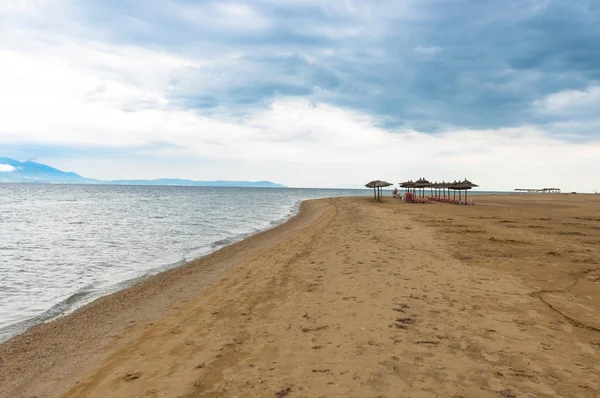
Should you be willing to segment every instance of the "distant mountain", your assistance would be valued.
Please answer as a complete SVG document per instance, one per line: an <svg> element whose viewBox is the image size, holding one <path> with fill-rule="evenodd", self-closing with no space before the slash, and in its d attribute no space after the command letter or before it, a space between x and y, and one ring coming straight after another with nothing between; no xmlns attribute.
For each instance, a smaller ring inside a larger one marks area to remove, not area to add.
<svg viewBox="0 0 600 398"><path fill-rule="evenodd" d="M285 188L284 185L279 184L268 181L225 181L221 180L215 181L198 181L182 179L129 180L122 180L108 181L86 178L72 172L65 172L49 166L31 161L20 162L14 159L4 157L0 157L0 183L4 182L33 183L67 183L90 184L130 185L193 186L222 187L254 187L277 188Z"/></svg>
<svg viewBox="0 0 600 398"><path fill-rule="evenodd" d="M20 182L43 183L97 183L100 181L91 179L85 178L75 173L62 171L49 166L31 161L21 162L10 158L0 157L0 182Z"/></svg>

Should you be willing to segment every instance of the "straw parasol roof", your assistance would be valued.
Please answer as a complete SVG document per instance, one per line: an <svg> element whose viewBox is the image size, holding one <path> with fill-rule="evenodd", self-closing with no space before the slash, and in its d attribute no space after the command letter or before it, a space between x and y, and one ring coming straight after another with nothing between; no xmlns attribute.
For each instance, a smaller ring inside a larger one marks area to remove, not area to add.
<svg viewBox="0 0 600 398"><path fill-rule="evenodd" d="M385 187L393 185L394 184L385 181L377 180L373 180L366 184L365 183L365 187L370 188L374 188Z"/></svg>
<svg viewBox="0 0 600 398"><path fill-rule="evenodd" d="M414 182L411 180L408 181L399 183L400 187L405 188L413 188L415 186L415 182Z"/></svg>
<svg viewBox="0 0 600 398"><path fill-rule="evenodd" d="M469 181L465 178L465 181L464 179L463 184L470 185L472 189L474 187L478 187L480 186Z"/></svg>
<svg viewBox="0 0 600 398"><path fill-rule="evenodd" d="M465 178L463 181L457 182L454 183L454 189L466 190L471 189L474 187L478 187L479 186L469 181Z"/></svg>
<svg viewBox="0 0 600 398"><path fill-rule="evenodd" d="M454 181L450 183L449 182L447 187L454 190L456 189L460 189L459 186L460 183L458 181L454 180Z"/></svg>
<svg viewBox="0 0 600 398"><path fill-rule="evenodd" d="M421 188L430 187L431 185L431 183L427 180L423 178L420 178L420 179L416 181L414 187L417 188Z"/></svg>

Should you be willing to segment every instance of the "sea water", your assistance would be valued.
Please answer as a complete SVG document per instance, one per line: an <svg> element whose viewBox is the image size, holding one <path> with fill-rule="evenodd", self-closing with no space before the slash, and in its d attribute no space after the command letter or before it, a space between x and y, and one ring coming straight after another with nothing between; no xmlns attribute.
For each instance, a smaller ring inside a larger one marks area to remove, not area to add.
<svg viewBox="0 0 600 398"><path fill-rule="evenodd" d="M137 280L177 266L240 240L249 235L272 227L285 221L298 211L300 202L305 199L342 196L372 195L370 190L284 189L274 188L227 188L155 186L63 185L0 184L0 342L22 332L31 326L65 314L99 297L124 288Z"/></svg>

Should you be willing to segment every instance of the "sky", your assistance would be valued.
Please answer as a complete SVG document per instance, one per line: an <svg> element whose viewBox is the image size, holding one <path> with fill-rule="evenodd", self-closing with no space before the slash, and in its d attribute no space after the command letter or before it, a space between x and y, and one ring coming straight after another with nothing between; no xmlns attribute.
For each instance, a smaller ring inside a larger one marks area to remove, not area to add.
<svg viewBox="0 0 600 398"><path fill-rule="evenodd" d="M600 188L600 4L597 0L376 0L256 0L252 1L130 0L1 0L0 5L0 156L34 160L89 177L102 179L185 178L201 180L268 180L296 187L333 187L363 184L375 178L397 183L408 179L451 180L468 178L485 190L552 187L589 192Z"/></svg>

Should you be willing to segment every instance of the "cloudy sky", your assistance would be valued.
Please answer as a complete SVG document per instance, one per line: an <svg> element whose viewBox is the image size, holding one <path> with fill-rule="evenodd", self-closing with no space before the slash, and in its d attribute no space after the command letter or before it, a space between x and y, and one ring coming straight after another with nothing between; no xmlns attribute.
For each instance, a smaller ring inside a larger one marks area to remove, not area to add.
<svg viewBox="0 0 600 398"><path fill-rule="evenodd" d="M417 0L377 1L331 0L178 1L112 0L1 0L0 5L0 156L35 160L90 177L105 179L172 177L198 179L270 180L291 186L328 187L361 183L377 178L396 182L421 176L433 180L467 178L490 190L550 186L583 191L600 189L600 4L597 0Z"/></svg>

